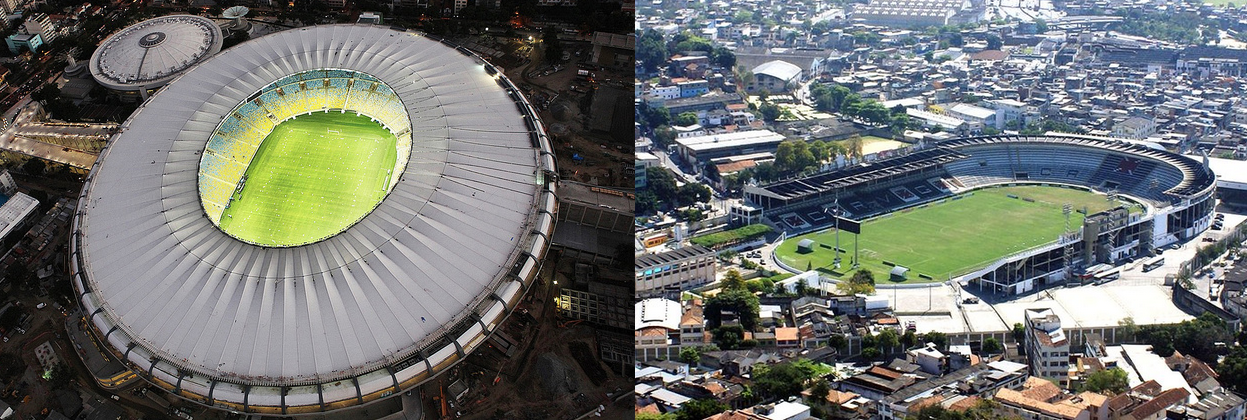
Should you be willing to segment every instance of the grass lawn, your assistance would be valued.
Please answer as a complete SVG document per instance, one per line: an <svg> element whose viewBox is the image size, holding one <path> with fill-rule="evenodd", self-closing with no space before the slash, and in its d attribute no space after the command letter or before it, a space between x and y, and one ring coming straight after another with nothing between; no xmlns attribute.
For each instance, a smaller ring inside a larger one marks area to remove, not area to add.
<svg viewBox="0 0 1247 420"><path fill-rule="evenodd" d="M887 282L891 267L882 263L886 261L910 268L907 283L943 281L976 269L1011 253L1054 242L1064 230L1063 204L1070 203L1076 210L1069 219L1074 230L1080 229L1084 215L1077 212L1085 206L1091 214L1111 207L1105 196L1081 190L1043 186L1015 186L977 190L957 200L939 201L864 222L858 245L862 267L873 271L877 282ZM833 269L835 239L834 230L828 229L788 239L775 250L785 264L797 269L805 269L808 265L840 277L846 275L853 254L854 235L846 232L840 235L840 245L843 250L841 271ZM813 253L803 254L796 253L797 243L806 237L816 242ZM919 273L931 276L931 280L919 278ZM1028 202L1008 195L1036 200Z"/></svg>
<svg viewBox="0 0 1247 420"><path fill-rule="evenodd" d="M365 216L384 198L391 171L397 160L396 137L368 118L350 113L329 112L300 116L279 125L263 141L246 171L247 180L241 192L235 194L231 205L221 216L221 227L230 234L251 243L266 246L294 246L315 242L337 234Z"/></svg>

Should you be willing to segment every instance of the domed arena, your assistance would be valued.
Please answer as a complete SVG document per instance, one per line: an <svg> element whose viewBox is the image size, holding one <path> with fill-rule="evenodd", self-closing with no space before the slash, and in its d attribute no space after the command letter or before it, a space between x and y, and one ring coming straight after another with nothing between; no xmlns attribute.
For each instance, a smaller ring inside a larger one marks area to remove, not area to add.
<svg viewBox="0 0 1247 420"><path fill-rule="evenodd" d="M98 83L110 89L120 91L144 91L161 87L190 68L221 51L223 43L223 35L219 26L211 20L200 16L184 15L171 15L146 20L122 29L105 39L95 51L89 62L90 73Z"/></svg>
<svg viewBox="0 0 1247 420"><path fill-rule="evenodd" d="M429 381L477 349L511 312L535 278L552 232L556 208L553 153L540 121L520 92L495 68L468 50L418 34L369 25L329 25L289 30L248 41L199 63L172 80L128 119L97 160L82 191L71 244L73 280L92 331L103 347L144 379L183 398L235 412L284 415L329 411L373 402Z"/></svg>

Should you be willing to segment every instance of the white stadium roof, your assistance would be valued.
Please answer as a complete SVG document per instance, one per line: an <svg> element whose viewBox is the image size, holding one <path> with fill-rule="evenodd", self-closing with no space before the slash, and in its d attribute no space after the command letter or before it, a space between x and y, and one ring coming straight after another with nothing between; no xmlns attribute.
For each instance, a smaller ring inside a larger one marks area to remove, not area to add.
<svg viewBox="0 0 1247 420"><path fill-rule="evenodd" d="M188 398L237 410L281 414L289 407L318 411L369 402L425 381L471 352L502 322L533 277L554 224L553 158L541 125L514 86L476 56L424 36L371 25L329 25L290 30L251 40L203 62L164 87L128 119L97 160L82 192L73 241L75 283L93 328L108 347L148 380ZM222 232L208 219L198 197L196 177L201 152L222 118L259 89L283 76L320 68L348 69L371 75L391 86L410 116L414 145L403 177L376 209L342 233L312 245L269 249L241 242Z"/></svg>
<svg viewBox="0 0 1247 420"><path fill-rule="evenodd" d="M221 50L223 41L221 29L216 23L204 17L185 15L173 15L149 19L127 27L107 38L94 52L89 62L90 72L98 83L115 90L136 90L142 88L155 88L163 85L186 70Z"/></svg>

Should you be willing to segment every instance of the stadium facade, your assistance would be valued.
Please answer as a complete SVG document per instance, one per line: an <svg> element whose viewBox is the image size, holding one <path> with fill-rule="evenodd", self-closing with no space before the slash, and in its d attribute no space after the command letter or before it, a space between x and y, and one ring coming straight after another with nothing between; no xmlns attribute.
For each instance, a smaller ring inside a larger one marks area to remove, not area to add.
<svg viewBox="0 0 1247 420"><path fill-rule="evenodd" d="M183 398L230 411L276 415L315 413L367 404L421 384L453 366L478 347L505 320L536 277L552 232L557 208L553 153L536 113L516 87L495 68L467 50L423 35L369 25L328 25L290 30L251 40L203 62L169 83L129 118L96 161L82 191L71 240L73 281L92 333L105 349L145 380ZM337 235L304 245L273 247L244 242L217 228L214 188L230 190L254 144L285 117L329 109L348 110L369 116L399 137L403 156L387 195L372 211Z"/></svg>
<svg viewBox="0 0 1247 420"><path fill-rule="evenodd" d="M972 283L1001 292L1021 294L1043 284L1067 281L1081 269L1126 258L1151 255L1153 249L1195 237L1210 226L1215 202L1215 177L1207 164L1177 154L1110 139L1071 135L1045 136L991 136L956 139L940 143L900 156L831 172L759 186L751 184L744 189L745 202L763 209L765 223L791 236L829 227L833 219L824 212L838 200L846 218L863 220L939 200L982 187L1031 184L1060 186L1109 193L1140 203L1146 210L1134 214L1120 208L1088 215L1082 228L1060 236L1048 244L1006 256L953 280Z"/></svg>

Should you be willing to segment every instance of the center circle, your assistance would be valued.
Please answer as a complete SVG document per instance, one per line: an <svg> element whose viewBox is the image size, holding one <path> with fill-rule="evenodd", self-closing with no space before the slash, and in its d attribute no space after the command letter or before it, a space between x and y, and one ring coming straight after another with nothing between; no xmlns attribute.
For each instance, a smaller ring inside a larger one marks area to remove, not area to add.
<svg viewBox="0 0 1247 420"><path fill-rule="evenodd" d="M158 32L153 32L143 36L139 41L139 45L144 48L151 48L156 46L163 42L167 37L165 33L157 31Z"/></svg>
<svg viewBox="0 0 1247 420"><path fill-rule="evenodd" d="M284 77L251 96L222 120L203 152L199 172L200 199L205 212L217 227L227 234L246 243L266 247L295 247L318 242L339 234L363 219L382 202L405 168L411 148L410 130L405 108L386 84L366 74L343 70L315 70Z"/></svg>

